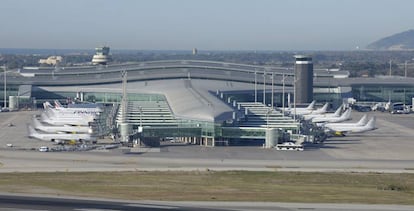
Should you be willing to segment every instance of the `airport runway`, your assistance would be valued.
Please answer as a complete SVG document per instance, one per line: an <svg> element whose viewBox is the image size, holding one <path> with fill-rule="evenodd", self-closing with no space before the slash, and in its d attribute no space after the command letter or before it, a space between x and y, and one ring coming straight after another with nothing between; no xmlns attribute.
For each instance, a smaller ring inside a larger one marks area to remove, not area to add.
<svg viewBox="0 0 414 211"><path fill-rule="evenodd" d="M190 211L195 210L200 211L219 210L260 211L293 211L304 210L327 211L409 211L414 210L414 206L394 205L376 205L354 204L323 204L301 203L253 202L188 202L154 201L136 201L96 199L84 199L69 197L48 197L21 195L2 195L0 197L0 209L6 211L15 211L19 210L32 211L45 211L50 210L75 211L91 210L96 211L103 210L109 210L113 211L120 210L124 211L133 210L151 211L174 210Z"/></svg>

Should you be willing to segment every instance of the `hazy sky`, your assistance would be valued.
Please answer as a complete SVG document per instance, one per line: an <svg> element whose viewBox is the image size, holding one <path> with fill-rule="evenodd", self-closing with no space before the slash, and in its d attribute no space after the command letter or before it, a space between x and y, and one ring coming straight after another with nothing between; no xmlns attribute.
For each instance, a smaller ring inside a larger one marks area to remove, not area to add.
<svg viewBox="0 0 414 211"><path fill-rule="evenodd" d="M0 48L50 48L54 49L69 48L90 49L106 43L113 49L187 50L195 47L201 50L351 50L358 46L364 47L371 42L384 37L410 29L414 29L414 0L408 0L35 0L1 0L0 5Z"/></svg>

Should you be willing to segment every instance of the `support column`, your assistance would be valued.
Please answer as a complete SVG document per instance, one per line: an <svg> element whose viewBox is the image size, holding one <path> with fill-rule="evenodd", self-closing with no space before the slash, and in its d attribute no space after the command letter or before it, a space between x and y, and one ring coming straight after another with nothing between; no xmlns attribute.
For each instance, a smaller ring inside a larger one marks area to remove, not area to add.
<svg viewBox="0 0 414 211"><path fill-rule="evenodd" d="M289 91L287 98L288 103L287 101L288 105L289 109L291 106L291 95Z"/></svg>
<svg viewBox="0 0 414 211"><path fill-rule="evenodd" d="M215 138L213 137L211 138L205 138L205 146L208 147L214 147L215 145Z"/></svg>

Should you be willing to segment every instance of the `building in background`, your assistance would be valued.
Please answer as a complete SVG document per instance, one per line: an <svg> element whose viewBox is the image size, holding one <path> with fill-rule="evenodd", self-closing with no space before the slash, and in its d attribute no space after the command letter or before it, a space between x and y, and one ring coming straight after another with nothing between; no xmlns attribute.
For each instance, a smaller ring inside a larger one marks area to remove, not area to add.
<svg viewBox="0 0 414 211"><path fill-rule="evenodd" d="M110 61L110 57L109 53L110 49L108 46L101 46L103 47L99 47L95 48L95 54L92 59L92 64L95 65L105 65Z"/></svg>
<svg viewBox="0 0 414 211"><path fill-rule="evenodd" d="M46 59L40 59L38 63L40 64L44 64L56 66L58 64L62 62L63 58L60 56L50 56Z"/></svg>

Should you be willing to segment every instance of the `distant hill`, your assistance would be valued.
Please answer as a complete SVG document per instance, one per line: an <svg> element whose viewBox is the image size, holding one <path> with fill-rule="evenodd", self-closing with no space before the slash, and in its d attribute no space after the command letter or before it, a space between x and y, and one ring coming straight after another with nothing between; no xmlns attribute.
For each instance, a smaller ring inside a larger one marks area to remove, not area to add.
<svg viewBox="0 0 414 211"><path fill-rule="evenodd" d="M376 50L414 50L414 30L410 30L403 32L387 37L381 39L372 43L367 46L367 49Z"/></svg>

